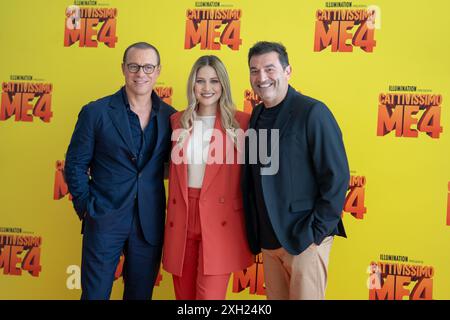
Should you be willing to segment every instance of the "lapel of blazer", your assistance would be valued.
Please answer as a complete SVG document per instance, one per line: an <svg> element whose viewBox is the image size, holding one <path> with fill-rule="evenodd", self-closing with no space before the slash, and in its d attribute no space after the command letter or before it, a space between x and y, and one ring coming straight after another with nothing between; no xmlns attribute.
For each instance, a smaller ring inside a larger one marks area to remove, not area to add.
<svg viewBox="0 0 450 320"><path fill-rule="evenodd" d="M209 142L208 157L207 163L205 167L205 171L201 191L201 196L205 193L212 184L215 177L218 173L222 165L226 163L227 155L235 149L234 144L232 140L222 127L220 111L216 111L216 116L213 133ZM235 159L233 154L233 161Z"/></svg>
<svg viewBox="0 0 450 320"><path fill-rule="evenodd" d="M291 115L293 106L292 102L292 98L295 93L295 90L290 86L289 85L287 94L283 102L282 103L281 108L277 117L274 123L273 127L280 130L279 135L280 138L286 130L288 124L290 119L291 119Z"/></svg>
<svg viewBox="0 0 450 320"><path fill-rule="evenodd" d="M188 193L187 170L187 146L190 139L190 133L186 136L181 144L178 143L178 139L180 135L185 130L180 130L181 128L179 121L182 114L181 112L177 118L173 122L173 134L174 136L172 140L174 140L172 146L170 163L174 166L177 177L176 179L171 179L170 183L178 183L182 192L182 196L186 204L186 208L188 205ZM172 152L178 157L180 157L181 163L174 163L172 157Z"/></svg>
<svg viewBox="0 0 450 320"><path fill-rule="evenodd" d="M158 134L157 135L157 140L152 156L156 154L157 150L161 147L161 145L164 141L165 135L163 134L167 131L167 127L169 123L170 122L166 120L164 113L166 112L163 110L164 106L162 102L162 101L155 91L152 91L152 98L153 104L158 103L159 105L159 110L157 114L156 113L157 130Z"/></svg>
<svg viewBox="0 0 450 320"><path fill-rule="evenodd" d="M243 168L243 176L246 177L247 171L249 169L250 159L250 135L246 134L245 139L244 147L245 153L245 162ZM264 108L263 103L259 103L252 111L249 123L249 128L247 129L254 130L255 130L256 124L256 122L261 113L263 109ZM252 141L253 144L256 141Z"/></svg>
<svg viewBox="0 0 450 320"><path fill-rule="evenodd" d="M249 128L255 129L256 125L256 121L258 118L263 109L264 108L263 103L261 103L257 105L252 112L251 118L250 119Z"/></svg>
<svg viewBox="0 0 450 320"><path fill-rule="evenodd" d="M153 90L152 92L152 102L154 106L155 102L159 104L159 110L156 114L157 141L154 148L150 158L145 164L142 169L143 170L145 169L147 165L151 162L152 158L158 153L158 149L160 148L162 143L164 142L165 134L164 134L167 130L167 128L169 121L165 119L163 108L164 107L162 103L161 104L161 100Z"/></svg>
<svg viewBox="0 0 450 320"><path fill-rule="evenodd" d="M131 131L127 113L123 96L124 92L121 89L113 95L110 104L110 108L108 112L114 126L115 126L123 140L127 146L130 152L134 156L136 156L132 141Z"/></svg>

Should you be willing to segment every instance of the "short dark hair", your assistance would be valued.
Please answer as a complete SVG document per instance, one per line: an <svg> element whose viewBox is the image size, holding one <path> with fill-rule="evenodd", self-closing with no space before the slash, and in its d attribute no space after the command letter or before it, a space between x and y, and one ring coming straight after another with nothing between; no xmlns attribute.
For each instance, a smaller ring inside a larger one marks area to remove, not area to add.
<svg viewBox="0 0 450 320"><path fill-rule="evenodd" d="M161 64L160 63L160 58L159 51L152 45L146 42L137 42L127 47L124 53L123 58L123 63L125 63L127 56L128 52L131 48L142 49L150 49L154 50L157 56L157 65Z"/></svg>
<svg viewBox="0 0 450 320"><path fill-rule="evenodd" d="M290 65L289 64L288 54L284 45L280 43L263 41L260 41L253 45L254 46L250 48L248 55L248 63L250 66L250 59L254 56L265 54L267 53L274 52L278 53L280 64L282 65L283 69Z"/></svg>

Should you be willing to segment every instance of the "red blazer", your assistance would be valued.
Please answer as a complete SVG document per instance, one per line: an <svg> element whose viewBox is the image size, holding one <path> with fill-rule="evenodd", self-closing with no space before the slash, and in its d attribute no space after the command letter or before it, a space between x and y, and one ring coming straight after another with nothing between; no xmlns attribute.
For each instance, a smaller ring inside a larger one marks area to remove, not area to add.
<svg viewBox="0 0 450 320"><path fill-rule="evenodd" d="M212 163L206 165L204 177L199 200L199 211L201 223L203 252L204 256L204 273L210 275L215 275L229 273L244 269L254 263L254 257L250 251L246 236L241 189L240 185L242 165L236 162L238 154L244 151L243 140L238 152L232 141L222 128L220 120L220 112L217 112L214 128L220 130L223 143L223 159L222 164ZM187 235L188 207L188 200L187 163L175 164L171 156L169 175L169 190L163 252L163 269L175 275L182 276L182 268L184 260ZM189 137L185 138L181 146L176 140L178 136L175 130L180 129L179 120L183 112L177 112L171 116L171 124L174 131L175 141L172 142L172 153L177 153L186 160L185 152ZM247 131L250 115L237 111L235 117L243 130ZM232 164L227 164L225 159L235 159ZM211 147L216 139L212 136Z"/></svg>

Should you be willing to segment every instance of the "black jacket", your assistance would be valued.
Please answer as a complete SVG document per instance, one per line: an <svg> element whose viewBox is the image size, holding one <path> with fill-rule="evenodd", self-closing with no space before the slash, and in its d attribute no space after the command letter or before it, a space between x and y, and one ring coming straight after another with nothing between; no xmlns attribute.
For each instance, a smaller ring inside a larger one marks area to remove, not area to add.
<svg viewBox="0 0 450 320"><path fill-rule="evenodd" d="M276 173L261 176L262 189L269 217L276 235L283 248L293 255L299 254L313 243L320 244L326 236L333 235L346 236L341 217L349 181L349 169L341 132L337 123L329 109L321 102L301 94L289 86L288 92L274 125L274 128L279 128L279 144L272 145L272 170L276 168L276 155L279 155L279 165ZM246 157L242 178L242 186L248 241L253 254L258 254L261 250L259 243L257 214L254 200L249 159L249 139L247 136ZM253 110L250 122L250 128L255 128L256 120L264 107L262 103Z"/></svg>

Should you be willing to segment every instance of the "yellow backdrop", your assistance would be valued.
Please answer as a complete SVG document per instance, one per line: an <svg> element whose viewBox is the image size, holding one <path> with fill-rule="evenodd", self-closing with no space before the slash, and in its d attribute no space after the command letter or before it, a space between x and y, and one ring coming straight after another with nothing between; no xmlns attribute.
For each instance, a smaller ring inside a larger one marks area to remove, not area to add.
<svg viewBox="0 0 450 320"><path fill-rule="evenodd" d="M447 13L450 9L449 1L397 1L379 0L375 2L277 1L178 1L118 0L102 1L0 0L0 79L2 86L0 119L0 299L78 299L81 250L80 224L73 210L61 173L65 154L80 108L88 102L116 91L123 83L120 65L124 49L133 42L148 41L160 49L162 69L157 92L181 111L186 105L186 81L193 62L203 54L216 54L222 59L229 71L234 99L239 110L250 109L252 101L248 76L247 51L258 40L280 41L287 47L293 71L291 83L297 90L325 102L331 109L342 129L352 175L344 216L348 239L336 238L330 257L327 299L450 299L450 158L448 97L450 72ZM227 299L264 299L262 264L258 263L248 270L234 275L230 282ZM154 293L154 299L174 299L171 276L164 272ZM120 299L123 287L122 277L114 283L112 298ZM367 9L374 10L367 22L357 20ZM79 7L80 20L75 9L70 17L74 5Z"/></svg>

